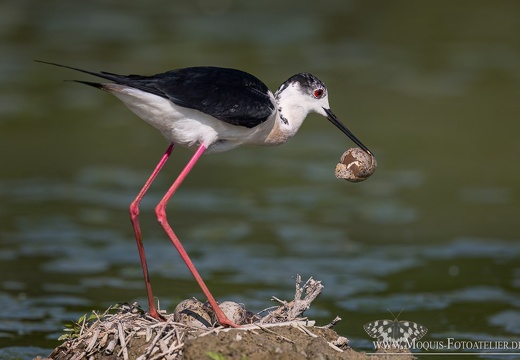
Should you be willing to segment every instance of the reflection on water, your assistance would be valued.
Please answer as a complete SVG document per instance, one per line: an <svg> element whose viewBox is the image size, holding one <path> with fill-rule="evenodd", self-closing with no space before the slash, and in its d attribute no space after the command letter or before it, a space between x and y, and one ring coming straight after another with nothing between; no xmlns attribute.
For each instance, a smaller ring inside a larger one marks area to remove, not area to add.
<svg viewBox="0 0 520 360"><path fill-rule="evenodd" d="M60 80L79 76L31 62L36 58L98 70L151 73L184 66L207 64L240 68L255 73L273 89L296 71L312 71L328 84L332 108L357 136L375 152L379 166L372 179L354 185L334 178L334 166L350 143L329 124L316 116L309 117L298 135L283 147L261 149L249 147L229 153L204 156L169 205L170 221L217 298L244 302L250 309L259 311L270 306L269 297L292 298L295 273L322 280L326 290L308 314L325 324L337 315L343 318L336 330L350 338L352 347L370 350L372 345L362 328L364 323L389 316L387 309L428 327L428 339L517 340L520 278L518 234L519 152L518 93L520 78L518 4L511 2L434 3L408 4L357 1L320 3L318 9L287 3L270 6L229 1L176 4L163 3L153 7L132 1L114 6L102 3L79 4L59 0L43 6L38 2L10 2L0 6L1 39L0 130L0 313L0 358L44 356L56 343L64 324L93 309L101 310L117 302L146 301L141 272L128 217L128 206L168 144L109 95ZM142 225L155 294L169 311L181 299L202 294L154 219L153 208L191 154L178 148L142 204Z"/></svg>

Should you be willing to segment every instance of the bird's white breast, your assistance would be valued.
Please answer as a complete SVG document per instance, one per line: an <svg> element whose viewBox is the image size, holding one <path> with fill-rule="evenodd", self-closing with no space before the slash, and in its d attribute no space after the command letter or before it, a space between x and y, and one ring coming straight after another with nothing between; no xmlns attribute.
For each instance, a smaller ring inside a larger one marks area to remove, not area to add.
<svg viewBox="0 0 520 360"><path fill-rule="evenodd" d="M245 143L264 144L272 129L275 119L275 114L265 122L254 128L250 128L232 125L196 110L179 106L167 99L144 91L123 85L115 84L104 84L104 89L117 97L134 113L160 131L167 140L176 144L188 147L195 147L203 143L210 152L218 152L230 150Z"/></svg>

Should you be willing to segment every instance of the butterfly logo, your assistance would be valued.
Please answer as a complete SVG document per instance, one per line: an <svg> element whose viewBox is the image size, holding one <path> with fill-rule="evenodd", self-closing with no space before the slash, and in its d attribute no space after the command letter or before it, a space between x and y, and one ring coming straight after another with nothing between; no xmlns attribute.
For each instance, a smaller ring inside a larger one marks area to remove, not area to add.
<svg viewBox="0 0 520 360"><path fill-rule="evenodd" d="M414 342L419 340L427 333L428 329L423 325L410 321L398 321L398 318L404 309L403 308L396 318L390 310L387 310L394 316L394 320L378 320L365 324L363 327L366 332L369 336L378 340L379 342L378 347L391 348L411 348Z"/></svg>

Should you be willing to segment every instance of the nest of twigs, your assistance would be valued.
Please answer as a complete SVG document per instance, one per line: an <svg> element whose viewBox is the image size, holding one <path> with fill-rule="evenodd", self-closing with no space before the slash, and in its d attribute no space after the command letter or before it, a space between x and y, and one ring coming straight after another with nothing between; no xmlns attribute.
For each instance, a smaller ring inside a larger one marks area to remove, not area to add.
<svg viewBox="0 0 520 360"><path fill-rule="evenodd" d="M330 359L360 358L367 356L349 349L347 339L336 334L331 328L340 320L339 316L329 324L322 327L315 327L313 322L302 316L323 289L322 283L311 278L302 286L300 276L297 276L295 298L288 302L272 298L280 304L248 317L243 321L254 322L237 329L232 329L211 325L204 328L198 320L199 316L195 314L190 323L190 316L179 316L179 313L170 314L160 311L167 321L160 321L151 317L137 304L120 304L110 308L101 314L95 312L89 317L85 316L67 330L67 334L61 337L66 340L51 353L48 358L77 360L120 359L148 360L159 359L175 360L186 359L216 359L220 360L243 359L291 359L295 357L303 359L319 358Z"/></svg>

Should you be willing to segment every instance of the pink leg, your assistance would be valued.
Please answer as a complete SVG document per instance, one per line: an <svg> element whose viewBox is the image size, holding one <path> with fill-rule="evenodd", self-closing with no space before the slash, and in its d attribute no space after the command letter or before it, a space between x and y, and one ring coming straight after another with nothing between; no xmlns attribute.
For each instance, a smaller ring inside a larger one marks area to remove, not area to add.
<svg viewBox="0 0 520 360"><path fill-rule="evenodd" d="M166 218L166 206L170 199L199 159L206 149L205 145L200 145L198 149L167 192L163 198L156 207L156 211L157 219L168 235L170 239L196 280L214 310L220 324L224 326L239 327L239 326L228 319L219 307L216 301L205 284L188 255L178 238L173 231Z"/></svg>
<svg viewBox="0 0 520 360"><path fill-rule="evenodd" d="M169 146L154 170L137 196L130 206L130 216L135 236L143 272L147 293L149 310L149 314L153 317L159 320L165 320L158 312L156 308L152 292L143 242L138 217L140 212L139 209L139 205L145 194L168 159L175 145L172 142Z"/></svg>

